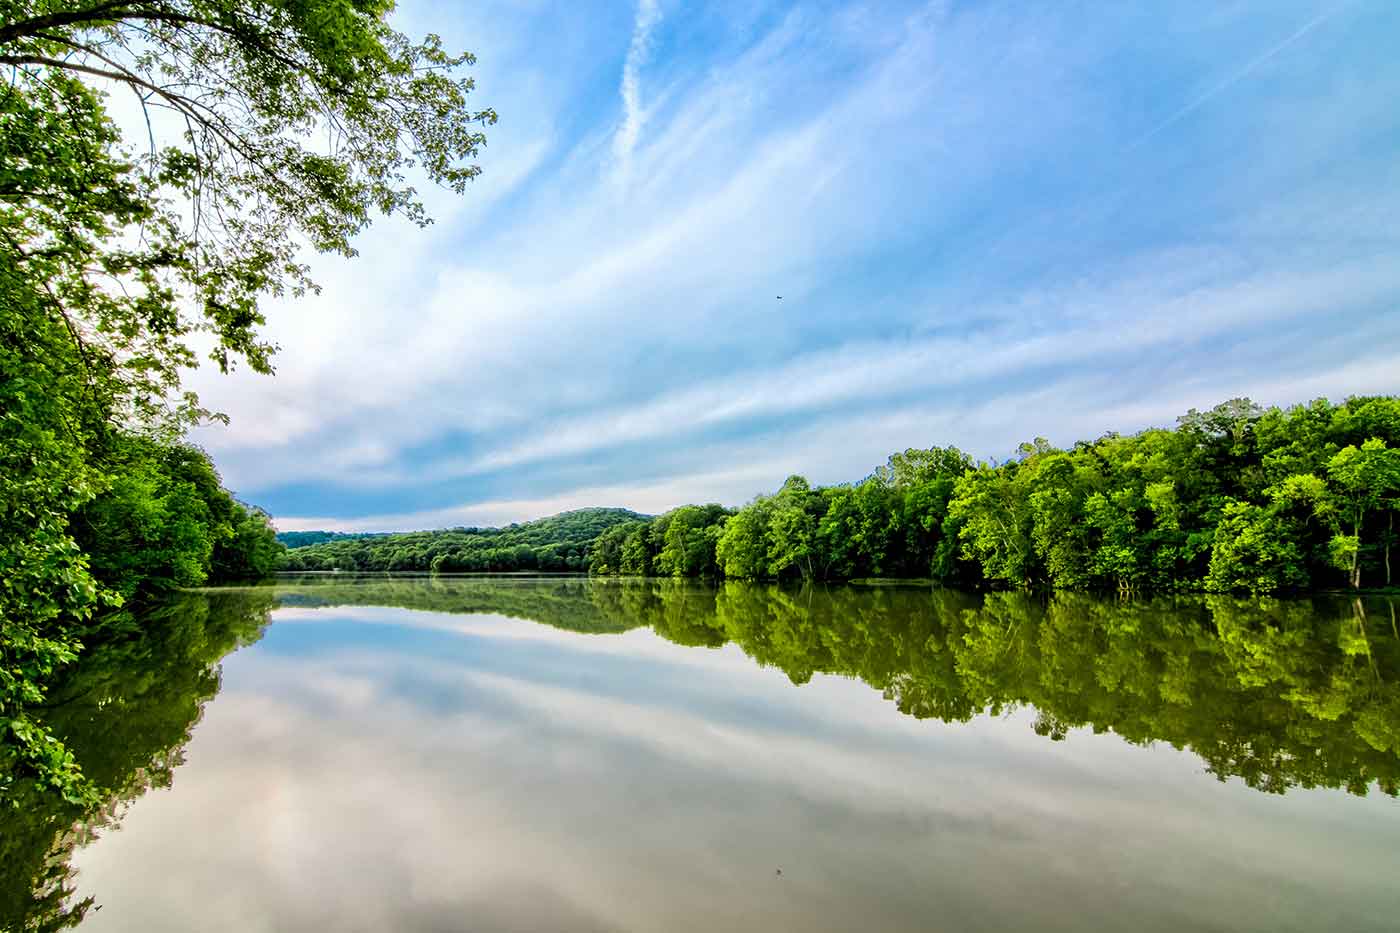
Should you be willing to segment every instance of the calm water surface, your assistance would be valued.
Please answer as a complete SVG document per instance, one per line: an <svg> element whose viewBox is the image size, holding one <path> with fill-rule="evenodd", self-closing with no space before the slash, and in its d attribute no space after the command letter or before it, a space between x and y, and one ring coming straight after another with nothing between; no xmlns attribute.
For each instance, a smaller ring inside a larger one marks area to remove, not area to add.
<svg viewBox="0 0 1400 933"><path fill-rule="evenodd" d="M84 914L82 930L633 930L1400 930L1400 648L1393 604L1383 599L1283 602L1182 598L1116 603L1080 597L970 596L910 587L806 589L578 579L331 579L189 595L143 621L143 633L101 648L57 694L48 717L113 803L88 820L41 801L0 816L0 926L35 929Z"/></svg>

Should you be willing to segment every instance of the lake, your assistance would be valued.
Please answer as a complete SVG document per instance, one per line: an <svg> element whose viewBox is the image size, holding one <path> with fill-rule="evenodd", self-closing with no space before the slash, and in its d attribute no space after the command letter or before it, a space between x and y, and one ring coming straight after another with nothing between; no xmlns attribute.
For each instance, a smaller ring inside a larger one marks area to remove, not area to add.
<svg viewBox="0 0 1400 933"><path fill-rule="evenodd" d="M130 636L97 647L52 696L46 717L112 802L94 817L39 798L0 814L0 927L42 929L85 913L82 930L738 931L759 930L1395 930L1400 924L1400 651L1394 599L1243 600L1188 596L1116 601L1074 595L966 594L911 586L783 587L570 578L353 578L337 575L186 594L139 619Z"/></svg>

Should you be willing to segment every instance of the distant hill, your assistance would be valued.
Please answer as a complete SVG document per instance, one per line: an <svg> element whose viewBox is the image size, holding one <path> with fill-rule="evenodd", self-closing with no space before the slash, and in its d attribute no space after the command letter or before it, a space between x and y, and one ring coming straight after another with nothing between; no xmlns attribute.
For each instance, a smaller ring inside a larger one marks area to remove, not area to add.
<svg viewBox="0 0 1400 933"><path fill-rule="evenodd" d="M300 548L335 540L345 540L380 536L384 533L374 532L350 533L318 530L306 531L278 532L276 536L278 541L290 549Z"/></svg>
<svg viewBox="0 0 1400 933"><path fill-rule="evenodd" d="M621 525L647 522L652 517L621 508L586 508L501 528L462 527L442 530L403 533L353 535L331 532L290 532L285 535L324 535L317 541L295 545L279 534L289 548L284 569L291 571L339 570L354 571L431 571L446 572L587 571L591 545L602 533Z"/></svg>

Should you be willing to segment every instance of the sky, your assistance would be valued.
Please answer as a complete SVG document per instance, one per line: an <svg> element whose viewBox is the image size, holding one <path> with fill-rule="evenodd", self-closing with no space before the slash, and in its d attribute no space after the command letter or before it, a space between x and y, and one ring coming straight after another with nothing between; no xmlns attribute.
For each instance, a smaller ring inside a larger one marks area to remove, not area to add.
<svg viewBox="0 0 1400 933"><path fill-rule="evenodd" d="M389 219L360 237L357 259L312 258L320 296L266 303L266 335L281 347L275 378L201 370L192 380L206 404L232 419L196 433L237 495L272 512L280 529L388 530L506 524L585 506L621 506L654 513L691 501L739 505L799 472L817 484L860 480L898 449L953 444L980 458L1003 458L1036 435L1060 444L1157 425L1239 395L1269 404L1400 391L1400 57L1400 6L1388 0L1177 0L1171 3L1026 2L842 3L518 2L408 3L394 15L403 32L434 32L477 55L475 105L500 112L467 195L426 192L436 224L425 230Z"/></svg>

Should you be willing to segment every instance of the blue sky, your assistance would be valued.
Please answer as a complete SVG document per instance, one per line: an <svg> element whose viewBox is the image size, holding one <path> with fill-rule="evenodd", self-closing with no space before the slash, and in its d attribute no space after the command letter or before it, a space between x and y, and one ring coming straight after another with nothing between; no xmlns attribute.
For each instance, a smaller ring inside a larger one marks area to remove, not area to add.
<svg viewBox="0 0 1400 933"><path fill-rule="evenodd" d="M953 443L980 457L1002 457L1035 434L1059 443L1158 424L1238 394L1273 403L1400 390L1400 6L1387 0L1150 3L641 3L403 3L398 24L476 52L477 102L501 113L468 196L429 195L438 222L426 231L386 221L361 238L358 260L315 259L321 296L268 304L268 335L282 347L276 377L196 375L203 398L234 421L199 433L233 490L274 512L282 528L396 529L510 522L590 504L658 511L690 500L740 504L797 471L820 483L860 479L897 448Z"/></svg>

